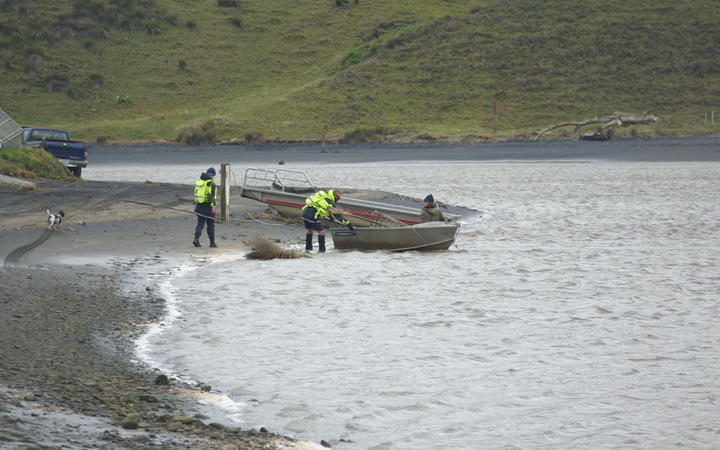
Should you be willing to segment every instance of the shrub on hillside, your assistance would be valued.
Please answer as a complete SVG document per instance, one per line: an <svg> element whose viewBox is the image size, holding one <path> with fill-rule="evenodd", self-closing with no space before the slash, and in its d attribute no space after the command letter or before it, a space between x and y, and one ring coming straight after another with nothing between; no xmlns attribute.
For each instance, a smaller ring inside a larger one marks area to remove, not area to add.
<svg viewBox="0 0 720 450"><path fill-rule="evenodd" d="M146 23L144 27L145 31L149 34L154 36L162 33L162 31L157 23Z"/></svg>
<svg viewBox="0 0 720 450"><path fill-rule="evenodd" d="M0 3L0 11L7 12L17 10L19 10L21 6L22 2L22 0L5 0L1 2Z"/></svg>
<svg viewBox="0 0 720 450"><path fill-rule="evenodd" d="M9 37L20 37L21 33L20 29L14 24L8 23L0 23L0 34L5 35Z"/></svg>
<svg viewBox="0 0 720 450"><path fill-rule="evenodd" d="M249 131L244 134L244 139L246 144L248 145L259 144L264 142L264 137L262 132L256 131Z"/></svg>
<svg viewBox="0 0 720 450"><path fill-rule="evenodd" d="M217 3L219 7L239 7L239 2L235 0L217 0Z"/></svg>
<svg viewBox="0 0 720 450"><path fill-rule="evenodd" d="M358 128L346 133L341 140L342 143L357 143L376 142L381 140L381 138L392 133L390 129L383 127L377 127L373 128Z"/></svg>
<svg viewBox="0 0 720 450"><path fill-rule="evenodd" d="M48 92L61 92L65 91L70 88L70 83L68 79L63 75L57 74L53 74L46 77L43 81L45 87Z"/></svg>
<svg viewBox="0 0 720 450"><path fill-rule="evenodd" d="M98 88L104 85L104 79L102 75L95 73L97 74L91 74L88 81L89 85L94 88Z"/></svg>
<svg viewBox="0 0 720 450"><path fill-rule="evenodd" d="M71 23L79 34L102 38L101 25L116 27L127 30L138 30L143 29L153 35L160 34L159 22L165 22L173 26L178 26L178 20L167 13L157 5L155 0L112 0L108 2L102 2L95 0L75 0L72 13L67 16L61 16L59 25Z"/></svg>
<svg viewBox="0 0 720 450"><path fill-rule="evenodd" d="M213 144L218 141L217 131L216 127L218 123L218 119L210 119L202 122L186 125L180 128L176 141L188 145Z"/></svg>

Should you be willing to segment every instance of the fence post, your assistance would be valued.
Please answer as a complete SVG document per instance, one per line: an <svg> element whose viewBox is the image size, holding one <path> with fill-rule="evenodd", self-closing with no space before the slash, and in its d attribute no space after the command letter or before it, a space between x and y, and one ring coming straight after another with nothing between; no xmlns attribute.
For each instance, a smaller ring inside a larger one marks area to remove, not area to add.
<svg viewBox="0 0 720 450"><path fill-rule="evenodd" d="M497 113L496 102L497 101L493 100L492 107L493 128L494 135L497 135Z"/></svg>
<svg viewBox="0 0 720 450"><path fill-rule="evenodd" d="M228 163L221 163L220 169L222 186L221 196L220 221L225 222L229 222L229 205L230 183L229 176L230 168L229 170L230 164Z"/></svg>

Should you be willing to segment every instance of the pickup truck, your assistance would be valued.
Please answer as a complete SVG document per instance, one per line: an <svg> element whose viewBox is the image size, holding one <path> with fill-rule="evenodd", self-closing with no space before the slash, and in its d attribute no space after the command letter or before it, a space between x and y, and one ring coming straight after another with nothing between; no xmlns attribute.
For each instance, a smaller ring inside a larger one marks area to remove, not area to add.
<svg viewBox="0 0 720 450"><path fill-rule="evenodd" d="M22 140L24 146L44 149L53 155L77 177L81 177L82 169L87 166L88 148L84 142L70 140L69 132L63 130L46 128L28 127L23 127Z"/></svg>

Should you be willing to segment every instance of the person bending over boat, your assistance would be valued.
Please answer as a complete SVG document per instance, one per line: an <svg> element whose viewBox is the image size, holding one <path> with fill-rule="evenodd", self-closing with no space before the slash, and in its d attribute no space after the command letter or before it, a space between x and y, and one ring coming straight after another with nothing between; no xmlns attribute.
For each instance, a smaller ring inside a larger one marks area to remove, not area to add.
<svg viewBox="0 0 720 450"><path fill-rule="evenodd" d="M421 222L429 222L438 221L443 222L445 221L444 217L442 213L437 206L437 205L432 194L427 195L423 201L423 205L421 213Z"/></svg>
<svg viewBox="0 0 720 450"><path fill-rule="evenodd" d="M216 212L217 189L214 180L216 173L214 168L210 167L206 172L202 173L200 177L196 182L194 192L195 212L197 216L197 223L194 236L193 244L196 248L201 246L199 240L202 234L203 228L207 223L207 232L210 242L210 248L216 248L215 239L214 219Z"/></svg>
<svg viewBox="0 0 720 450"><path fill-rule="evenodd" d="M302 209L302 216L306 231L306 251L312 251L313 245L313 233L317 232L318 236L319 252L326 252L325 239L325 232L322 220L326 219L346 225L352 230L348 220L341 216L333 214L331 210L342 196L342 191L331 189L326 192L321 190L306 198L305 205Z"/></svg>

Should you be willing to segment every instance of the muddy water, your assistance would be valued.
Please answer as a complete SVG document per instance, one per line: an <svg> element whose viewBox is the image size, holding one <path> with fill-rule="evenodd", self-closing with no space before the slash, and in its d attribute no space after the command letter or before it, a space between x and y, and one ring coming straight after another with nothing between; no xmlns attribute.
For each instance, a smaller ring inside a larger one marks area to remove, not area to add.
<svg viewBox="0 0 720 450"><path fill-rule="evenodd" d="M431 192L438 199L482 211L482 215L464 219L456 247L437 253L332 252L300 260L258 262L231 255L221 263L182 272L167 284L166 296L176 302L180 316L150 343L148 355L159 364L225 392L238 402L231 419L308 439L325 439L339 449L618 448L716 447L720 434L720 384L719 309L720 289L720 164L711 163L428 163L339 164L324 168L300 167L330 185L381 189L419 197Z"/></svg>

